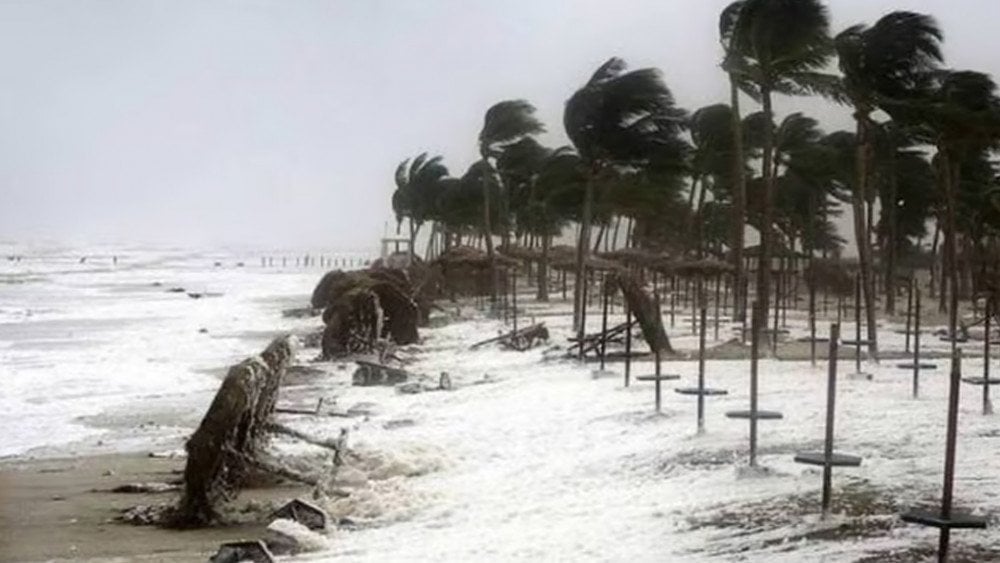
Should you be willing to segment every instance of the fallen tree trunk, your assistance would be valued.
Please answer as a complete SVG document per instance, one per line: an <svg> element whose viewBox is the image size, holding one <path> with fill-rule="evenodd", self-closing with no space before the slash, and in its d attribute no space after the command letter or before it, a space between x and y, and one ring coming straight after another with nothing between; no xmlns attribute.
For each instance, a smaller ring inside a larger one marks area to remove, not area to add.
<svg viewBox="0 0 1000 563"><path fill-rule="evenodd" d="M611 281L617 284L622 291L629 308L639 324L644 339L652 351L658 350L663 353L674 354L675 352L671 345L660 315L659 305L653 297L643 289L634 277L624 272L614 273Z"/></svg>

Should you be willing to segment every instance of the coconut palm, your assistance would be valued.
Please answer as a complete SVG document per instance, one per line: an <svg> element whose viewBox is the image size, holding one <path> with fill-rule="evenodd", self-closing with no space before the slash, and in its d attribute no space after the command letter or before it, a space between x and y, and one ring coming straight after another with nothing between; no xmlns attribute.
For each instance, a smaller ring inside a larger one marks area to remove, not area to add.
<svg viewBox="0 0 1000 563"><path fill-rule="evenodd" d="M937 153L935 157L944 212L945 261L950 289L949 328L955 335L959 294L957 259L958 222L956 218L957 194L962 182L963 163L971 156L995 147L1000 136L1000 99L997 95L997 86L989 76L975 71L948 71L939 74L939 80L928 102L921 107L920 113L935 135Z"/></svg>
<svg viewBox="0 0 1000 563"><path fill-rule="evenodd" d="M676 170L682 166L686 145L679 136L685 122L685 112L676 107L672 94L662 80L659 71L647 68L626 72L626 64L621 59L612 58L599 67L585 85L575 92L567 102L564 114L564 127L585 168L587 180L580 220L580 235L577 248L574 296L574 325L582 338L583 328L582 318L584 289L584 262L589 251L590 233L595 193L599 182L612 168L646 166L663 170Z"/></svg>
<svg viewBox="0 0 1000 563"><path fill-rule="evenodd" d="M409 244L411 256L415 256L415 243L416 237L423 223L433 217L435 203L440 190L440 181L448 175L448 170L442 162L443 157L439 156L428 158L428 153L424 152L412 160L406 159L398 165L394 176L397 187L392 197L392 205L397 221L397 233L399 232L403 218L408 218L410 231Z"/></svg>
<svg viewBox="0 0 1000 563"><path fill-rule="evenodd" d="M727 49L732 55L731 73L738 76L737 85L752 85L747 94L759 97L766 122L773 123L773 94L805 95L817 93L837 97L837 78L821 73L832 53L832 44L829 37L829 20L826 8L817 0L746 0L724 12ZM771 231L775 185L774 168L774 136L772 127L764 127L762 167L764 187L760 254L757 272L757 298L762 311L762 326L767 324L771 263Z"/></svg>
<svg viewBox="0 0 1000 563"><path fill-rule="evenodd" d="M697 234L696 244L699 253L703 252L704 244L702 213L706 203L706 194L711 191L713 195L713 201L720 199L721 194L716 192L723 191L730 197L735 191L732 187L733 129L732 112L730 107L724 104L716 104L700 108L691 114L689 125L693 148L690 163L691 183L688 206L693 212L690 216L696 225L690 225L688 231ZM696 206L694 200L697 191L698 199Z"/></svg>
<svg viewBox="0 0 1000 563"><path fill-rule="evenodd" d="M857 126L857 179L852 200L855 236L858 245L860 268L868 323L868 338L873 353L877 355L877 334L875 322L874 287L869 229L865 222L865 205L869 198L867 187L871 173L873 123L870 114L878 108L891 112L904 110L908 101L927 95L932 76L942 59L940 48L942 34L932 17L900 10L886 15L870 28L863 25L852 26L838 35L835 41L846 96L853 108Z"/></svg>
<svg viewBox="0 0 1000 563"><path fill-rule="evenodd" d="M736 289L733 302L734 318L744 320L746 309L746 297L743 293L745 275L743 261L745 243L746 207L746 194L745 159L743 147L743 136L740 109L740 91L757 93L752 82L747 80L746 69L748 65L733 43L733 33L738 15L744 4L744 0L737 0L726 7L721 14L719 24L720 40L724 53L722 67L727 73L730 89L730 110L732 145L731 159L732 239L731 243L734 271L734 285Z"/></svg>
<svg viewBox="0 0 1000 563"><path fill-rule="evenodd" d="M535 106L524 100L508 100L497 103L487 110L478 140L479 153L484 166L482 177L483 209L483 233L487 248L487 252L492 265L491 304L495 306L499 282L492 237L494 233L491 218L490 182L497 181L494 167L490 160L497 157L501 148L524 138L544 131L544 126L535 116Z"/></svg>

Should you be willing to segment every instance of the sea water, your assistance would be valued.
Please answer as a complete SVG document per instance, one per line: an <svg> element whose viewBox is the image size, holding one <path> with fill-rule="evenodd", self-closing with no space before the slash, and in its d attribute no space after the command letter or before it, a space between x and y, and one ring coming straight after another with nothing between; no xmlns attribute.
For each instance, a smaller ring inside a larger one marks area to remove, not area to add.
<svg viewBox="0 0 1000 563"><path fill-rule="evenodd" d="M156 424L184 426L198 419L229 364L256 353L276 334L320 324L318 319L291 319L281 316L284 309L308 306L308 296L322 272L318 263L303 267L305 252L270 253L249 251L110 246L85 248L50 244L21 245L8 243L0 246L0 437L0 456L59 451L58 446L87 443L109 446L114 433L94 422L111 412L119 423L138 427L157 413L172 412L182 416L159 418ZM360 254L311 254L360 260ZM274 262L261 265L262 256L273 256Z"/></svg>

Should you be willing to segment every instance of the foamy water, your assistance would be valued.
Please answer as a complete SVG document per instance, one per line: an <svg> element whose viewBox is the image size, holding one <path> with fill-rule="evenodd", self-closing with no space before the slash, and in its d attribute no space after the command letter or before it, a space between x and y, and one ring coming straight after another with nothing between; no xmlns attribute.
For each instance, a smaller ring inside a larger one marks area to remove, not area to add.
<svg viewBox="0 0 1000 563"><path fill-rule="evenodd" d="M303 320L281 319L281 309L306 306L308 295L322 271L319 267L295 267L296 254L286 254L289 266L282 268L279 253L274 267L261 267L262 253L114 247L80 249L50 245L33 247L4 245L0 257L0 426L5 430L0 455L20 454L36 448L57 446L85 440L105 440L107 431L85 421L107 412L130 412L138 425L146 414L168 403L183 409L189 394L207 397L218 386L220 368L256 352L275 332L304 326ZM193 299L188 293L205 294Z"/></svg>

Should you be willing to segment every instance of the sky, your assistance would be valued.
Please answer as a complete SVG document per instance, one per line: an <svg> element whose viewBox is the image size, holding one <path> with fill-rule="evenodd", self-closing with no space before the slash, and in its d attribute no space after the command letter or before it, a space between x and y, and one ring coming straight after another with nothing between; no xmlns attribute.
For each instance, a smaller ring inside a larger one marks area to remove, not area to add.
<svg viewBox="0 0 1000 563"><path fill-rule="evenodd" d="M718 67L717 17L729 0L326 0L170 0L0 0L0 239L348 248L371 248L393 222L390 205L394 169L400 161L425 151L442 155L453 175L461 175L476 157L476 139L486 108L502 99L523 98L535 104L548 129L541 140L553 146L567 143L561 124L565 100L610 56L621 56L633 68L657 66L681 106L691 109L728 100L727 80ZM947 65L998 74L1000 63L992 48L1000 6L995 0L829 0L834 32L898 8L931 13L944 27ZM819 100L777 99L776 112L803 111L818 118L825 129L851 128L850 111Z"/></svg>

